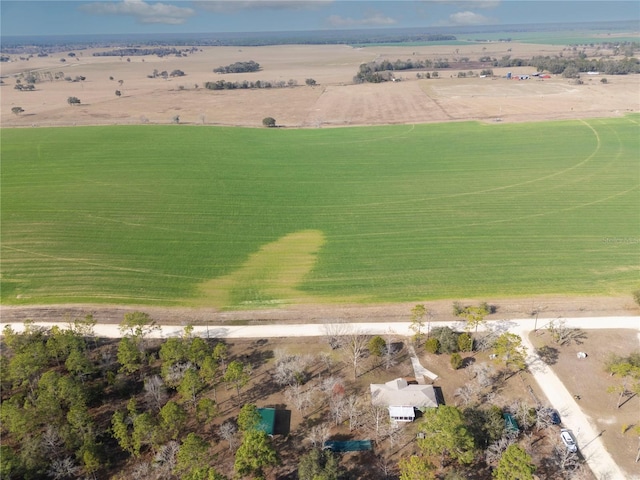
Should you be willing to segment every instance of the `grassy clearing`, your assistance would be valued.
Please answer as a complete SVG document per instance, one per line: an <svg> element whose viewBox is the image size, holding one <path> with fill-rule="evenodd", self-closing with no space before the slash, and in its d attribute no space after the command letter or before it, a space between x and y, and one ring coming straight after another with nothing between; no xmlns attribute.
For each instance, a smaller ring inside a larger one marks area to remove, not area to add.
<svg viewBox="0 0 640 480"><path fill-rule="evenodd" d="M303 301L406 301L429 298L560 293L583 294L624 294L638 287L638 253L640 238L638 158L640 115L616 119L526 124L481 125L476 123L305 130L153 126L2 129L1 294L3 304L81 302L214 305L230 307Z"/></svg>

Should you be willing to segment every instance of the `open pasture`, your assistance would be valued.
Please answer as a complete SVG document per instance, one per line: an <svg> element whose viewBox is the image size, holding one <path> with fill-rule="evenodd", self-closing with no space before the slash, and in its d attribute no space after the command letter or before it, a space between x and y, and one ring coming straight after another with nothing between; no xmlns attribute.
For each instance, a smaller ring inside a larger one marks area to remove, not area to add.
<svg viewBox="0 0 640 480"><path fill-rule="evenodd" d="M564 46L492 41L465 45L409 45L353 47L346 45L279 45L260 47L204 47L186 57L147 55L127 58L91 55L105 49L80 50L73 59L65 52L23 59L16 55L1 64L0 122L5 127L155 124L171 124L177 115L181 124L260 127L263 117L274 117L279 126L309 128L340 126L386 125L476 120L493 123L498 119L503 123L585 118L617 117L640 110L639 98L640 74L608 76L584 76L582 85L561 76L520 82L507 80L506 74L533 74L533 67L493 68L495 77L480 78L480 72L492 64L478 65L479 58L530 58L534 56L574 56L580 53ZM466 76L458 79L458 68L439 69L439 78L417 78L436 69L396 71L395 76L402 81L377 84L353 84L353 78L362 63L386 60L392 62L409 59L435 61L444 58L455 63L466 57L470 64L457 63ZM288 88L208 90L203 85L218 80L237 82L248 81L291 82L296 85ZM70 79L80 75L86 77L86 81L44 80L37 83L34 91L20 91L13 87L31 71L45 78L63 75ZM261 71L239 74L217 74L212 69L240 61L257 61ZM597 46L586 48L587 56L615 55L614 50ZM148 78L154 72L181 70L186 76L162 78ZM72 107L66 102L70 95L77 97L82 103ZM305 84L310 77L318 83L312 87ZM25 111L19 114L11 112L16 105Z"/></svg>
<svg viewBox="0 0 640 480"><path fill-rule="evenodd" d="M90 302L250 308L295 303L411 301L422 299L548 294L621 294L637 288L640 235L638 159L640 115L630 115L623 118L485 125L476 122L305 130L183 126L145 126L2 129L1 291L3 304L65 303Z"/></svg>

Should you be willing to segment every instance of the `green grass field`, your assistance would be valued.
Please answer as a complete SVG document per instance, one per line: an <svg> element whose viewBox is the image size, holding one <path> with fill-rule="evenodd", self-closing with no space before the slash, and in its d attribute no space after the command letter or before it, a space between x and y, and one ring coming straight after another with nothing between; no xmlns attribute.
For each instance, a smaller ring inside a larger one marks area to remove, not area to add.
<svg viewBox="0 0 640 480"><path fill-rule="evenodd" d="M303 302L368 302L542 294L622 294L640 287L640 115L615 119L491 125L464 123L303 130L170 126L78 127L74 128L1 129L1 299L3 304L86 302L201 305L237 308Z"/></svg>

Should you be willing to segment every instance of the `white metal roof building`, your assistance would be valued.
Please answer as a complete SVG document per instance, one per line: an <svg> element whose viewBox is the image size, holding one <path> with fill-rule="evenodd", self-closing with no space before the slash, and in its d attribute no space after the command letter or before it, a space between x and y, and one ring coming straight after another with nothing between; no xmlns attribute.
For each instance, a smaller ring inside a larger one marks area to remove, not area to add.
<svg viewBox="0 0 640 480"><path fill-rule="evenodd" d="M372 404L375 406L383 406L388 407L391 419L398 421L413 421L415 417L415 408L434 408L438 406L438 402L433 385L409 385L405 379L398 378L383 384L371 384L370 387Z"/></svg>

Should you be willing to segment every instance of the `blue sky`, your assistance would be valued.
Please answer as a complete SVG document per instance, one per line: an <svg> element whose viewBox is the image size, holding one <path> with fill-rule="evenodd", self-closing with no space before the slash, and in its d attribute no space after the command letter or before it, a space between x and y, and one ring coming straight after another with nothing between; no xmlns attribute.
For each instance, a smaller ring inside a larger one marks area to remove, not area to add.
<svg viewBox="0 0 640 480"><path fill-rule="evenodd" d="M461 1L449 0L394 1L382 0L316 0L306 1L284 0L194 0L190 1L118 0L114 1L0 0L1 30L3 36L22 35L160 33L258 32L268 31L422 27L458 25L509 24L630 20L640 20L640 2L620 0L465 0Z"/></svg>

